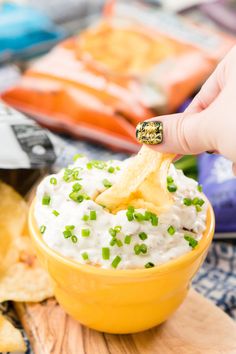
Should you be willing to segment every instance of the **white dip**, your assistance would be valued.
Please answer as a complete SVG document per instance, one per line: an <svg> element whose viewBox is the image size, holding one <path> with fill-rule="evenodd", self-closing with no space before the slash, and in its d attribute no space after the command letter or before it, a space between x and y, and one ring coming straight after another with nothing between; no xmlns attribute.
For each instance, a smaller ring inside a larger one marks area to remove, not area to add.
<svg viewBox="0 0 236 354"><path fill-rule="evenodd" d="M145 209L130 210L127 217L127 210L121 210L115 216L92 200L95 196L117 181L122 170L129 161L109 161L105 162L89 161L84 157L80 157L67 169L63 169L57 174L46 177L40 184L37 191L35 210L35 215L37 224L47 245L62 255L83 263L99 265L103 268L133 269L156 266L169 261L189 252L195 247L201 238L206 226L206 220L207 202L204 203L204 196L199 190L197 182L184 176L181 170L177 170L172 164L169 170L169 182L174 190L177 185L177 190L172 193L175 202L167 212L157 216L145 213L148 220L144 220ZM71 194L73 187L75 191Z"/></svg>

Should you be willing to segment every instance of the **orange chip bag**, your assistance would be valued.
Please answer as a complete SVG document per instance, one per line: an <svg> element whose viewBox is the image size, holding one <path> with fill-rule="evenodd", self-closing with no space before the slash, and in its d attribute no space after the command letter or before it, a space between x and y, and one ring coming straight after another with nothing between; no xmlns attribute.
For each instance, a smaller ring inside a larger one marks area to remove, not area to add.
<svg viewBox="0 0 236 354"><path fill-rule="evenodd" d="M137 8L126 3L120 13L119 6L111 7L106 11L106 16L101 22L83 32L77 37L69 39L54 48L49 54L35 62L26 72L19 84L3 94L3 99L17 108L31 115L45 125L54 129L68 132L76 136L99 142L113 148L137 153L138 147L135 137L135 126L139 122L161 113L171 113L192 93L198 88L211 72L217 63L234 43L231 38L210 30L197 28L177 16L155 11L148 11L145 7Z"/></svg>

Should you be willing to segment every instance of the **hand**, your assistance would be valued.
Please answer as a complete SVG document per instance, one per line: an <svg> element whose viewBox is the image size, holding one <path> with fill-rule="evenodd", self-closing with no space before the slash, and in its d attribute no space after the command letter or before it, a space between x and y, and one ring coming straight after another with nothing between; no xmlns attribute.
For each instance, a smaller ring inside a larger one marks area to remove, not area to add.
<svg viewBox="0 0 236 354"><path fill-rule="evenodd" d="M198 154L207 151L213 151L222 154L233 162L233 170L236 175L236 45L220 63L212 74L205 83L185 112L177 114L162 116L151 119L151 121L160 121L163 125L163 142L157 145L153 145L155 149L161 152L170 152L183 155L190 154Z"/></svg>

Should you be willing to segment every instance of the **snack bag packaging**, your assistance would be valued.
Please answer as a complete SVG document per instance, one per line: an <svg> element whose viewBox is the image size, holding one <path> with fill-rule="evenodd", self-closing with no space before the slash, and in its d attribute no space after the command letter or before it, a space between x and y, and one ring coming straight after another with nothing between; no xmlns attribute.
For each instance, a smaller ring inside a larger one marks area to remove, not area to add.
<svg viewBox="0 0 236 354"><path fill-rule="evenodd" d="M25 59L44 53L58 41L65 37L65 33L63 29L55 26L51 20L33 8L9 2L3 2L0 6L0 64L14 60Z"/></svg>
<svg viewBox="0 0 236 354"><path fill-rule="evenodd" d="M98 142L117 150L132 152L137 152L138 146L135 137L135 125L139 122L159 114L173 112L207 77L221 58L234 43L230 37L226 37L211 30L200 29L178 17L145 5L118 1L117 3L109 2L105 8L103 19L76 37L68 39L57 46L48 54L34 63L25 73L19 84L4 93L3 98L7 103L27 113L48 127L61 131L66 131L75 136Z"/></svg>
<svg viewBox="0 0 236 354"><path fill-rule="evenodd" d="M209 199L214 209L216 220L216 235L219 237L236 237L236 231L236 179L232 171L232 162L226 159L222 156L216 155L203 154L198 157L199 181L202 184L204 192Z"/></svg>

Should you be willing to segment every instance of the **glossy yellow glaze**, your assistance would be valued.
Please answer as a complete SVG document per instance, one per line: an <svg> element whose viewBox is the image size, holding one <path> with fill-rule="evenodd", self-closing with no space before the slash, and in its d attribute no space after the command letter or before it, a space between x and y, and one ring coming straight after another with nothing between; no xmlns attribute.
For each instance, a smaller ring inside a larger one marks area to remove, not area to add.
<svg viewBox="0 0 236 354"><path fill-rule="evenodd" d="M91 328L101 331L113 333L129 333L143 331L159 324L166 320L178 307L183 301L190 286L192 278L203 262L212 239L214 232L214 214L210 206L207 218L207 227L203 237L198 246L191 252L163 265L148 269L124 270L110 270L88 265L82 265L75 261L65 258L47 246L43 240L35 221L33 213L34 203L30 207L29 220L29 228L33 242L42 265L49 273L54 286L55 296L66 312L83 324Z"/></svg>

